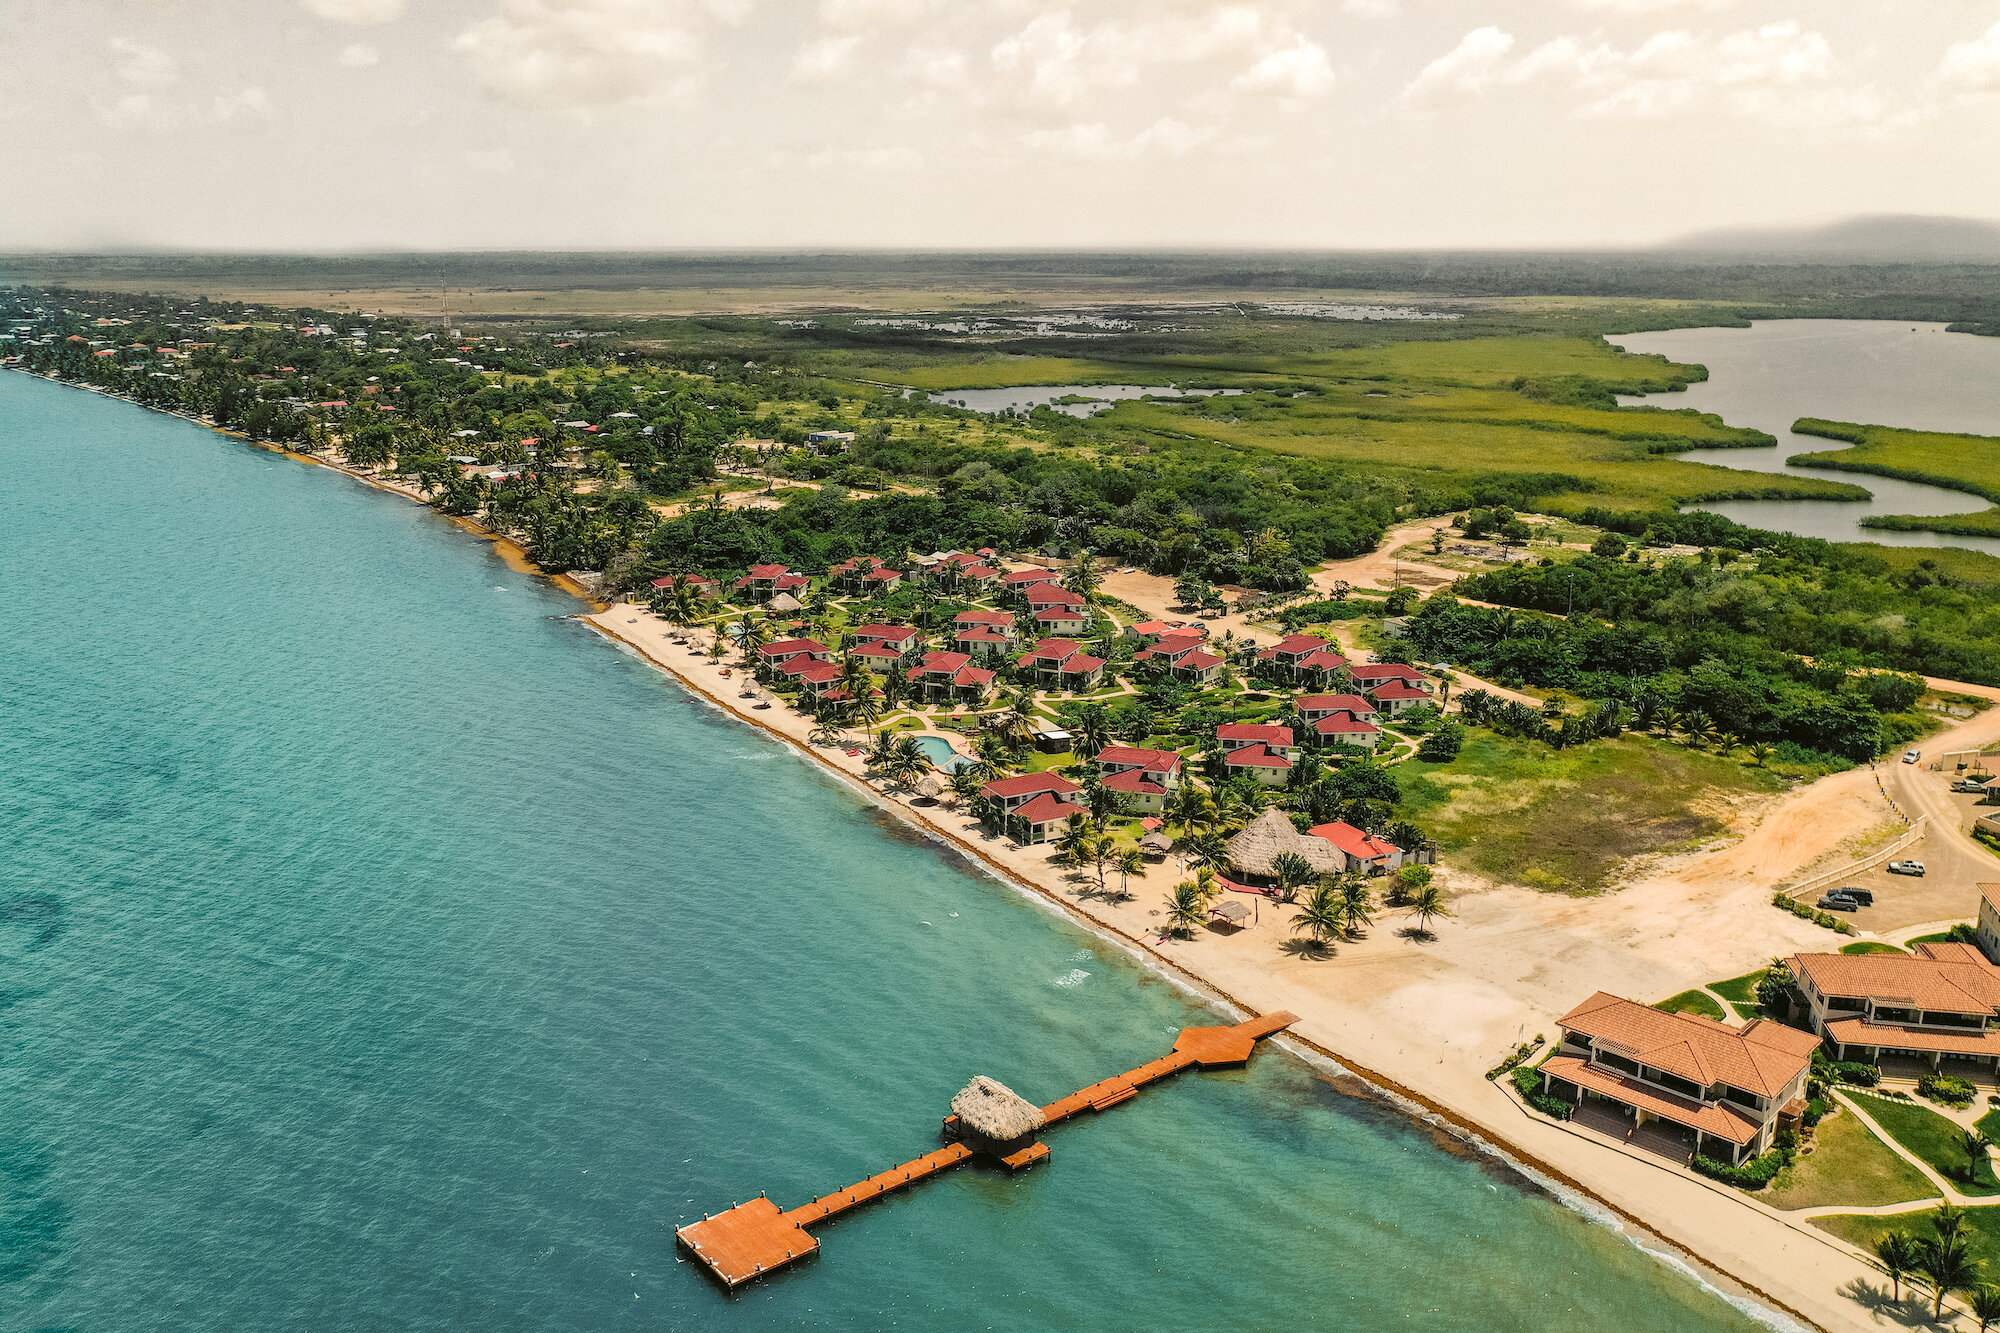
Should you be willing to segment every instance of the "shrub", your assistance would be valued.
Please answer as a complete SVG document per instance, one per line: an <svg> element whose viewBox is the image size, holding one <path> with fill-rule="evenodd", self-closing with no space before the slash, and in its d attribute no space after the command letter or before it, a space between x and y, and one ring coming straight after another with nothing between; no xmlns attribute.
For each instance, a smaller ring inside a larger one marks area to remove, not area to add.
<svg viewBox="0 0 2000 1333"><path fill-rule="evenodd" d="M1833 1103L1822 1097L1815 1097L1807 1103L1807 1107L1801 1121L1808 1128L1815 1127L1833 1108Z"/></svg>
<svg viewBox="0 0 2000 1333"><path fill-rule="evenodd" d="M1777 1147L1740 1166L1732 1166L1698 1154L1693 1160L1692 1167L1699 1173L1738 1188L1753 1190L1765 1187L1792 1158L1792 1152L1783 1147Z"/></svg>
<svg viewBox="0 0 2000 1333"><path fill-rule="evenodd" d="M1541 1075L1537 1068L1516 1068L1512 1075L1516 1086L1525 1100L1536 1109L1558 1120L1568 1121L1576 1108L1566 1100L1543 1093L1540 1089Z"/></svg>
<svg viewBox="0 0 2000 1333"><path fill-rule="evenodd" d="M1976 1093L1975 1087L1968 1081L1957 1076L1931 1072L1919 1078L1918 1092L1925 1097L1942 1104L1958 1108L1963 1108L1970 1105Z"/></svg>

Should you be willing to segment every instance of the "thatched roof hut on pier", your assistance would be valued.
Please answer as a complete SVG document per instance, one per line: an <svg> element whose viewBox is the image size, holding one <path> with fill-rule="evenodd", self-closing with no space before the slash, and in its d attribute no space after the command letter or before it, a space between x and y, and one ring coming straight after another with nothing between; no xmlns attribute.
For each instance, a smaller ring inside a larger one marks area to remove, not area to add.
<svg viewBox="0 0 2000 1333"><path fill-rule="evenodd" d="M982 1074L976 1077L952 1099L951 1108L958 1121L959 1134L981 1148L1001 1156L1044 1127L1045 1119L1041 1109L996 1080Z"/></svg>

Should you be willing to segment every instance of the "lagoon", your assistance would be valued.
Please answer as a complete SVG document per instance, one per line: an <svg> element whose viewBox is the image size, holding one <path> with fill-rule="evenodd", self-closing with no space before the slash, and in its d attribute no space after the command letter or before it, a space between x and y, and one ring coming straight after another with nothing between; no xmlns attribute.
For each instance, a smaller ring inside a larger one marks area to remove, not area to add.
<svg viewBox="0 0 2000 1333"><path fill-rule="evenodd" d="M673 1250L676 1225L764 1190L789 1201L847 1182L929 1147L950 1094L980 1071L1033 1095L1065 1092L1154 1055L1209 1010L1104 942L916 836L785 746L724 717L570 618L578 605L424 509L179 420L16 374L0 380L0 945L0 1328L657 1330L1133 1328L1745 1331L1751 1316L1510 1170L1289 1055L1171 1085L1053 1136L1050 1162L1017 1178L968 1169L824 1227L820 1259L728 1298Z"/></svg>
<svg viewBox="0 0 2000 1333"><path fill-rule="evenodd" d="M1804 416L1924 430L2000 435L2000 339L1945 333L1943 324L1853 320L1754 321L1749 328L1703 328L1608 336L1607 341L1630 352L1660 354L1675 362L1705 364L1710 378L1672 394L1621 396L1619 402L1715 412L1731 425L1761 429L1777 437L1776 447L1693 450L1676 457L1718 466L1850 482L1867 488L1875 498L1865 502L1817 500L1708 502L1687 507L1714 512L1750 526L1840 541L1861 541L1903 546L1952 546L2000 553L2000 538L1864 529L1858 520L1870 514L1959 515L1986 507L1977 495L1895 479L1790 466L1784 460L1795 453L1838 451L1844 442L1794 434L1791 423Z"/></svg>

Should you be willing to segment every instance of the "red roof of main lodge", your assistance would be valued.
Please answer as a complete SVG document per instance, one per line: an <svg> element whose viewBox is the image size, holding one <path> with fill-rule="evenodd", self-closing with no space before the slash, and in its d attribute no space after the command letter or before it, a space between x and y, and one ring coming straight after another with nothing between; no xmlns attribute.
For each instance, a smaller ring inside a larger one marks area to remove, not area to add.
<svg viewBox="0 0 2000 1333"><path fill-rule="evenodd" d="M1079 786L1058 774L1046 772L1023 774L989 781L983 788L985 793L998 799L1007 799L1037 792L1069 793L1081 790Z"/></svg>

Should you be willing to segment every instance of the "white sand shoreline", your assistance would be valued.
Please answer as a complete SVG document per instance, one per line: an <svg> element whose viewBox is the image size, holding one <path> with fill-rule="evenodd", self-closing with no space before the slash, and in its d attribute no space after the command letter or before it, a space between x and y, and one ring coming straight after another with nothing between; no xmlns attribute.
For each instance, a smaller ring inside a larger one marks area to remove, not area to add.
<svg viewBox="0 0 2000 1333"><path fill-rule="evenodd" d="M1239 1016L1287 1008L1302 1015L1291 1048L1363 1082L1410 1114L1506 1165L1587 1217L1615 1226L1638 1246L1694 1274L1749 1314L1775 1327L1859 1328L1872 1323L1872 1308L1843 1289L1887 1283L1858 1250L1725 1187L1533 1114L1482 1073L1527 1032L1553 1030L1546 1020L1598 987L1650 996L1747 970L1778 951L1827 947L1825 932L1770 909L1760 877L1777 861L1802 865L1820 851L1821 827L1874 809L1867 769L1823 779L1774 803L1740 843L1678 860L1618 894L1584 903L1509 889L1461 898L1461 919L1424 950L1393 942L1385 926L1324 964L1284 958L1270 947L1279 925L1186 944L1148 943L1147 905L1178 871L1140 880L1136 897L1119 905L1067 892L1044 848L1018 849L967 830L971 823L938 807L937 819L868 785L855 761L821 753L804 739L808 721L775 708L768 719L704 686L696 674L707 663L682 649L678 666L665 624L639 607L593 603L594 613L577 617L683 684L693 695L802 752L909 826L965 855L1009 885L1112 943L1201 1000ZM339 464L242 436L181 413L164 412L424 504L421 495ZM1927 741L2000 734L2000 708ZM514 565L528 568L518 543L466 519L446 519L495 543ZM1799 817L1807 801L1836 808L1815 821ZM542 574L570 594L589 600L570 579ZM101 388L35 377L117 398Z"/></svg>

